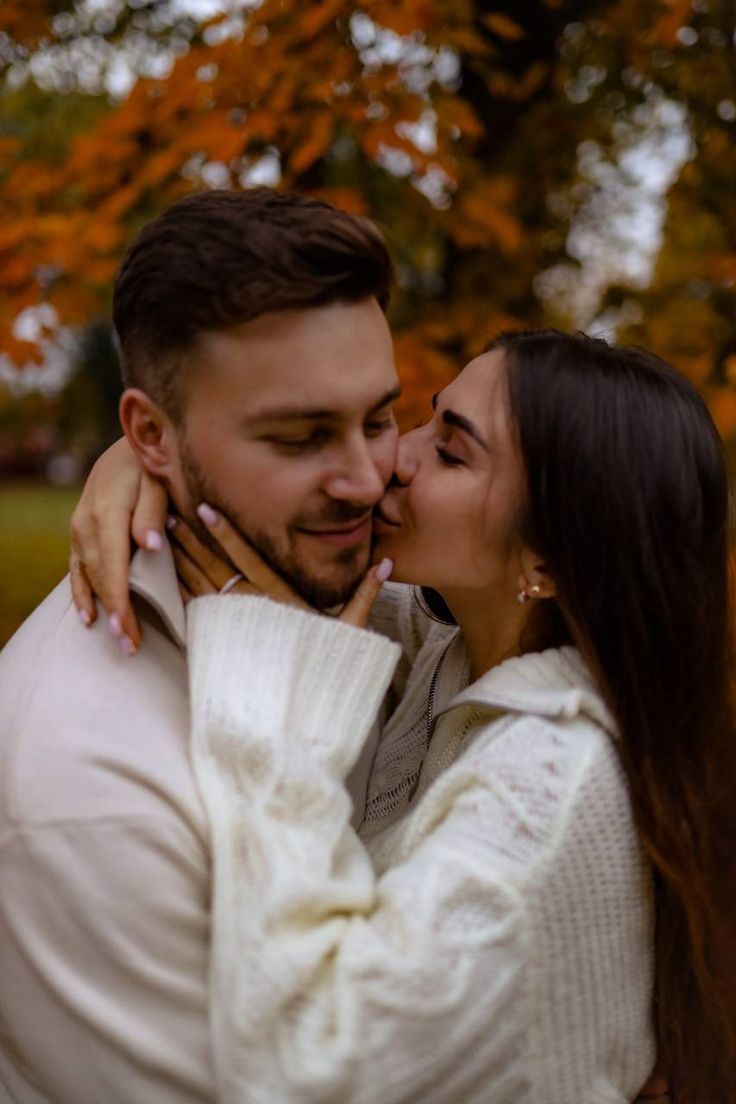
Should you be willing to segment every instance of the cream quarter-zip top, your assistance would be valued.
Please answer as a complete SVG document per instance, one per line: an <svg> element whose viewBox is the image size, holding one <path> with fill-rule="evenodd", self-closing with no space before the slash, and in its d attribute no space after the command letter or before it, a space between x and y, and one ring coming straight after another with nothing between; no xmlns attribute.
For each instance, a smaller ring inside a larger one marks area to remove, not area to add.
<svg viewBox="0 0 736 1104"><path fill-rule="evenodd" d="M215 1063L221 1104L411 1104L623 1104L633 1099L655 1062L650 1010L652 981L650 879L637 840L611 721L578 654L569 648L510 660L471 686L463 686L464 655L456 630L426 622L403 587L393 586L383 596L373 623L394 640L260 598L206 598L191 603L188 620L194 763L214 828L213 983ZM394 708L378 748L369 796L375 812L358 837L349 825L350 805L343 783L387 688ZM404 785L416 764L401 761L401 734L425 720L431 679L443 649L448 653L435 689L436 719L417 785ZM381 788L402 791L398 806L388 793L381 818ZM385 771L386 746L395 766Z"/></svg>

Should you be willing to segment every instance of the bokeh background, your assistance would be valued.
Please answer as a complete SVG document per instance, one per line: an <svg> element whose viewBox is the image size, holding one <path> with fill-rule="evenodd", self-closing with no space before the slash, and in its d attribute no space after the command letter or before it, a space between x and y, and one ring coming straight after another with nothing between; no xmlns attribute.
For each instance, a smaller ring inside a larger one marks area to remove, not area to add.
<svg viewBox="0 0 736 1104"><path fill-rule="evenodd" d="M126 0L2 0L0 7L0 644L65 571L67 520L84 473L116 432L117 368L107 320L112 277L125 247L140 226L175 198L197 188L245 188L260 183L301 189L378 220L388 237L399 271L392 313L399 367L407 388L400 417L409 426L425 413L430 396L500 328L556 324L644 344L679 366L703 389L732 455L736 422L736 47L734 0Z"/></svg>

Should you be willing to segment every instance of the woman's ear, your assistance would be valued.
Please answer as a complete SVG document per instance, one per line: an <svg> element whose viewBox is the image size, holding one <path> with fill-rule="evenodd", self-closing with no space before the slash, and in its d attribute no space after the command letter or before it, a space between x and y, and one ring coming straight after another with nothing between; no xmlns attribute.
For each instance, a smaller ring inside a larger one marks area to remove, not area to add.
<svg viewBox="0 0 736 1104"><path fill-rule="evenodd" d="M136 387L124 391L119 404L119 417L125 436L147 472L160 478L170 477L175 472L178 453L176 432L170 419L158 405L144 392Z"/></svg>
<svg viewBox="0 0 736 1104"><path fill-rule="evenodd" d="M535 552L528 548L524 548L521 553L520 560L519 593L524 593L529 598L535 599L556 597L557 592L555 583L547 571L547 566Z"/></svg>

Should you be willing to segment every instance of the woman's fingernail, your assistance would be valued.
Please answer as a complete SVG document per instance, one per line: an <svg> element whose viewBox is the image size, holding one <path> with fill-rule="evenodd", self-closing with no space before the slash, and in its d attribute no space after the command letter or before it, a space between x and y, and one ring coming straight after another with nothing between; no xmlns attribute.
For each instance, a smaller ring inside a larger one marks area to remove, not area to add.
<svg viewBox="0 0 736 1104"><path fill-rule="evenodd" d="M393 570L393 561L389 558L384 558L375 569L375 577L381 582L387 581Z"/></svg>
<svg viewBox="0 0 736 1104"><path fill-rule="evenodd" d="M123 636L120 641L120 648L125 656L129 657L135 654L136 649L134 643L129 637Z"/></svg>
<svg viewBox="0 0 736 1104"><path fill-rule="evenodd" d="M156 530L151 529L147 531L145 538L145 549L151 551L160 551L163 546L163 542L161 534Z"/></svg>
<svg viewBox="0 0 736 1104"><path fill-rule="evenodd" d="M219 521L219 514L207 504L202 502L197 508L197 513L201 520L208 526L213 526Z"/></svg>
<svg viewBox="0 0 736 1104"><path fill-rule="evenodd" d="M120 638L122 635L122 627L120 617L115 613L108 618L108 625L110 633L116 638Z"/></svg>
<svg viewBox="0 0 736 1104"><path fill-rule="evenodd" d="M78 616L83 625L87 627L91 624L91 616L89 612L85 609L78 609Z"/></svg>
<svg viewBox="0 0 736 1104"><path fill-rule="evenodd" d="M165 522L167 530L173 530L176 526L177 520L173 515L168 515Z"/></svg>

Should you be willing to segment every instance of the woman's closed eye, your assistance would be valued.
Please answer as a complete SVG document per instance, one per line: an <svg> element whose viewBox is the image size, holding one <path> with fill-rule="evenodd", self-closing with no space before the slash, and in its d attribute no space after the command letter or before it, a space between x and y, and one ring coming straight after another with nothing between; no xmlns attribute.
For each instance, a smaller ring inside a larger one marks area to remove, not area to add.
<svg viewBox="0 0 736 1104"><path fill-rule="evenodd" d="M442 445L436 445L435 448L436 452L442 463L448 466L460 466L464 464L464 461L459 457L451 453Z"/></svg>

